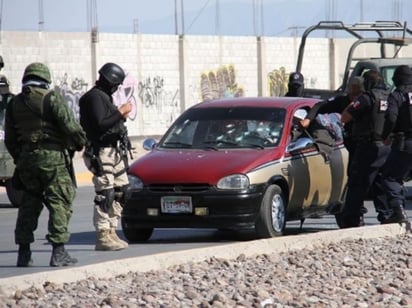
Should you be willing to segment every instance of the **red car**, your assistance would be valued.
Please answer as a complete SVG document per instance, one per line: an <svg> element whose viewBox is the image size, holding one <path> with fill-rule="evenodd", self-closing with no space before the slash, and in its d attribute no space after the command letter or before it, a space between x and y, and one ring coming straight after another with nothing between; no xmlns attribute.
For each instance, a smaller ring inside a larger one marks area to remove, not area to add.
<svg viewBox="0 0 412 308"><path fill-rule="evenodd" d="M340 210L346 180L347 152L341 141L337 141L327 159L320 153L319 148L309 132L300 132L296 123L318 100L307 98L268 97L222 99L199 103L185 111L171 126L158 143L153 139L144 140L144 147L151 151L132 163L128 172L130 184L122 216L122 228L126 238L131 242L148 240L155 228L208 228L229 229L254 228L259 239L282 235L287 221L334 213Z"/></svg>

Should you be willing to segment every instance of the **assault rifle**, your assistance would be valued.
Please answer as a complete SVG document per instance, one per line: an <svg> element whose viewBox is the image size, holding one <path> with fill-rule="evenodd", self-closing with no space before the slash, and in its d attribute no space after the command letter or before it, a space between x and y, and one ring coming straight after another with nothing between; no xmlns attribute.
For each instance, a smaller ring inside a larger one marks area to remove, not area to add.
<svg viewBox="0 0 412 308"><path fill-rule="evenodd" d="M128 158L130 155L130 159L133 159L132 150L132 145L130 139L129 140L127 129L124 129L123 133L120 136L120 146L121 154L123 158L125 164L126 170L129 168Z"/></svg>

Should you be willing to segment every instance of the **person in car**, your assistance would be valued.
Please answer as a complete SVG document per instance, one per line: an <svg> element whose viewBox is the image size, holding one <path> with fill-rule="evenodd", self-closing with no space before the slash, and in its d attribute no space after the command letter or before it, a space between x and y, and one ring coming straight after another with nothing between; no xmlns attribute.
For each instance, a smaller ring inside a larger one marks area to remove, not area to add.
<svg viewBox="0 0 412 308"><path fill-rule="evenodd" d="M30 244L34 241L34 232L37 228L38 220L44 205L49 210L48 233L46 237L53 248L49 266L69 266L77 263L77 259L70 256L65 249L65 245L70 237L68 226L72 213L72 203L75 197L75 180L73 170L70 166L73 151L81 151L86 143L85 133L75 118L73 113L58 92L49 89L52 81L49 69L44 63L32 63L25 68L22 80L22 91L7 105L5 124L5 144L16 165L15 180L19 182L22 188L23 194L18 210L15 232L15 241L19 246L17 262L17 267L26 267L32 265Z"/></svg>
<svg viewBox="0 0 412 308"><path fill-rule="evenodd" d="M122 204L125 199L125 193L129 184L127 174L127 157L123 156L121 152L122 142L127 131L124 123L132 109L131 102L126 102L118 107L114 106L112 95L123 82L126 76L124 71L118 64L108 62L99 69L99 77L94 87L84 94L79 100L80 112L80 122L86 133L88 140L83 158L86 166L93 174L93 180L96 195L94 201L93 223L97 234L95 250L113 251L128 248L128 243L117 236L116 230L122 211Z"/></svg>

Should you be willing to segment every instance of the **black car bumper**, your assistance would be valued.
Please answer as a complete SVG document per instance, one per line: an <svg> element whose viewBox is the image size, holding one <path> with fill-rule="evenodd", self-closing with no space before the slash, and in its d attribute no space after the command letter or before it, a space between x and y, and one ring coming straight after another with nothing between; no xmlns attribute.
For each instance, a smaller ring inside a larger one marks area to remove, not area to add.
<svg viewBox="0 0 412 308"><path fill-rule="evenodd" d="M156 193L150 192L146 189L142 191L133 193L124 206L122 214L122 222L129 228L237 228L253 227L260 208L263 195L263 187L252 189L248 191L236 192L230 192L213 190L205 193ZM174 197L183 196L191 196L192 211L189 213L162 213L161 198L168 196ZM202 209L201 214L197 213L197 209ZM153 211L157 211L157 215L153 215ZM152 215L147 214L152 211Z"/></svg>

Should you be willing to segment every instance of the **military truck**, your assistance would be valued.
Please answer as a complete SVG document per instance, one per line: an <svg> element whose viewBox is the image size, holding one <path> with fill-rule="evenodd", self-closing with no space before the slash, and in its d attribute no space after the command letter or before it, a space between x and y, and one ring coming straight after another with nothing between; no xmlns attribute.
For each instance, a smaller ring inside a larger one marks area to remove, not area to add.
<svg viewBox="0 0 412 308"><path fill-rule="evenodd" d="M347 25L340 21L322 21L317 24L307 28L302 35L297 60L296 71L301 72L305 77L305 87L304 96L325 99L333 96L339 93L346 91L347 87L348 81L352 76L360 76L368 70L373 69L379 71L382 75L388 88L393 88L392 76L394 71L398 65L406 64L412 67L412 57L401 57L403 50L412 56L412 49L405 50L412 42L412 30L406 27L406 23L401 23L397 21L383 21L356 23L351 25ZM331 33L337 37L346 37L353 38L349 41L346 59L343 72L337 72L341 77L340 85L335 87L335 77L336 73L334 70L341 59L336 54L335 45L333 39L329 40L329 60L331 64L329 74L329 86L324 89L315 88L311 87L311 82L306 79L305 70L303 69L304 63L304 59L308 61L310 59L305 57L305 51L310 50L307 39L311 33L324 30L326 34Z"/></svg>

